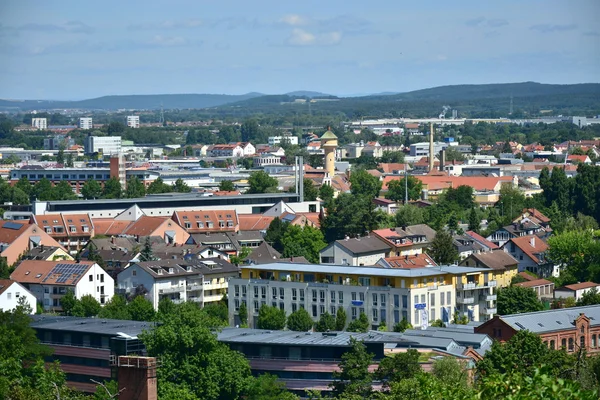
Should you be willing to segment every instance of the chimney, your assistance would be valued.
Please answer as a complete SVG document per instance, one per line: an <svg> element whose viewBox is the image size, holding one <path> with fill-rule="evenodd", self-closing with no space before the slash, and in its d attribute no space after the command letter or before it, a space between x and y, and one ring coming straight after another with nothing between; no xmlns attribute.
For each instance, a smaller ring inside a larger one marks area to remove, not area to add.
<svg viewBox="0 0 600 400"><path fill-rule="evenodd" d="M446 162L446 154L445 149L442 149L440 153L440 162L439 169L442 173L444 171L444 167Z"/></svg>
<svg viewBox="0 0 600 400"><path fill-rule="evenodd" d="M434 169L434 157L433 159L434 151L434 127L432 122L430 125L430 132L429 153L429 172L432 172Z"/></svg>
<svg viewBox="0 0 600 400"><path fill-rule="evenodd" d="M117 360L119 397L120 400L157 400L157 378L156 376L157 362L156 358L152 357L124 356L119 356Z"/></svg>

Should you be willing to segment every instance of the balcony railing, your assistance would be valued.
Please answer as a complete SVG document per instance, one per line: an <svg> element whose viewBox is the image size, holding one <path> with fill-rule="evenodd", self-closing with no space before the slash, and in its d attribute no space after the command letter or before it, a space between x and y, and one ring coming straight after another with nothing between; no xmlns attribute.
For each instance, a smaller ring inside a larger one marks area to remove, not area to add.
<svg viewBox="0 0 600 400"><path fill-rule="evenodd" d="M498 313L497 312L497 308L483 308L482 313L486 315L490 315Z"/></svg>
<svg viewBox="0 0 600 400"><path fill-rule="evenodd" d="M192 291L201 290L203 289L203 285L201 284L188 284L186 287L186 291Z"/></svg>
<svg viewBox="0 0 600 400"><path fill-rule="evenodd" d="M476 287L477 286L476 283L472 282L474 283L462 283L458 285L459 289L466 290L474 290Z"/></svg>
<svg viewBox="0 0 600 400"><path fill-rule="evenodd" d="M496 287L497 285L497 281L495 280L491 280L487 282L486 281L484 285L488 287Z"/></svg>
<svg viewBox="0 0 600 400"><path fill-rule="evenodd" d="M159 294L176 293L182 292L184 290L183 286L179 286L177 287L173 287L169 288L159 289Z"/></svg>
<svg viewBox="0 0 600 400"><path fill-rule="evenodd" d="M461 297L463 298L458 298L456 299L457 303L462 304L474 304L475 300L474 297Z"/></svg>
<svg viewBox="0 0 600 400"><path fill-rule="evenodd" d="M497 299L497 295L493 294L485 294L487 295L482 295L480 296L480 300L485 301L496 301Z"/></svg>

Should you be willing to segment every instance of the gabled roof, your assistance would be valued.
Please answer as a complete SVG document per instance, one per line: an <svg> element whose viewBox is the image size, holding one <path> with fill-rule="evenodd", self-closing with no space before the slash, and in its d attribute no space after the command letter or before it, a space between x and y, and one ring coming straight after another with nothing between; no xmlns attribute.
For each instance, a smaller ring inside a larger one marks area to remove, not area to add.
<svg viewBox="0 0 600 400"><path fill-rule="evenodd" d="M355 238L351 238L339 240L336 240L336 244L346 249L354 255L368 254L375 253L386 252L390 251L391 247L379 238L375 236L365 236L367 237Z"/></svg>
<svg viewBox="0 0 600 400"><path fill-rule="evenodd" d="M573 291L574 291L591 288L600 287L600 284L592 282L582 282L576 284L566 285L562 287L557 289L558 290L563 290L567 289Z"/></svg>
<svg viewBox="0 0 600 400"><path fill-rule="evenodd" d="M8 279L0 279L0 295L9 288L12 284L16 283L15 281Z"/></svg>
<svg viewBox="0 0 600 400"><path fill-rule="evenodd" d="M136 263L129 267L130 268L137 266L156 279L170 279L175 276L205 275L231 273L237 273L238 269L236 266L220 258L207 258L205 259L188 260L172 259L168 259L155 261L141 262Z"/></svg>
<svg viewBox="0 0 600 400"><path fill-rule="evenodd" d="M0 220L0 243L10 244L13 242L25 232L29 226L28 221L21 222L4 220Z"/></svg>
<svg viewBox="0 0 600 400"><path fill-rule="evenodd" d="M260 264L271 263L279 260L281 254L271 246L265 242L263 242L251 252L245 261L254 264Z"/></svg>
<svg viewBox="0 0 600 400"><path fill-rule="evenodd" d="M150 217L144 215L127 227L124 234L135 236L150 236L164 223L170 218L166 217Z"/></svg>
<svg viewBox="0 0 600 400"><path fill-rule="evenodd" d="M539 264L542 262L540 260L537 255L544 252L548 250L548 245L541 239L535 235L530 235L528 236L523 236L510 239L504 246L507 246L509 242L513 243L527 255L530 259Z"/></svg>
<svg viewBox="0 0 600 400"><path fill-rule="evenodd" d="M500 247L495 244L490 241L489 241L477 233L473 231L469 231L465 232L465 234L470 236L471 237L476 241L484 246L489 248L491 250L497 249Z"/></svg>
<svg viewBox="0 0 600 400"><path fill-rule="evenodd" d="M484 266L496 270L505 270L512 266L516 267L518 265L518 261L508 253L501 249L497 249L489 252L474 253L470 255L464 260L460 263L462 264L471 259L475 261L477 267Z"/></svg>
<svg viewBox="0 0 600 400"><path fill-rule="evenodd" d="M113 236L120 235L124 233L127 228L132 222L128 220L117 220L109 218L105 218L99 219L94 218L93 221L94 226L96 235Z"/></svg>
<svg viewBox="0 0 600 400"><path fill-rule="evenodd" d="M235 209L228 210L207 210L185 211L174 211L172 219L190 233L214 232L223 231L234 231L239 229L237 213ZM186 222L190 224L190 227L185 227ZM221 222L225 225L223 227L219 226Z"/></svg>
<svg viewBox="0 0 600 400"><path fill-rule="evenodd" d="M393 268L422 268L434 266L437 266L437 264L430 256L425 253L421 253L421 254L402 256L384 258L379 261L378 264L384 267Z"/></svg>
<svg viewBox="0 0 600 400"><path fill-rule="evenodd" d="M405 171L410 170L408 164L402 163L381 163L377 166L383 171L384 174L391 174L395 172L393 171Z"/></svg>
<svg viewBox="0 0 600 400"><path fill-rule="evenodd" d="M528 288L531 288L539 286L551 285L554 286L554 283L545 279L534 279L529 281L521 282L514 285L517 286L524 287Z"/></svg>
<svg viewBox="0 0 600 400"><path fill-rule="evenodd" d="M80 280L95 263L90 261L80 261L79 263L75 261L51 261L29 260L23 260L11 274L11 279L20 283L25 283L36 284L73 286L77 284Z"/></svg>
<svg viewBox="0 0 600 400"><path fill-rule="evenodd" d="M271 223L275 217L271 216L267 216L251 214L238 214L239 226L240 230L247 231L266 231Z"/></svg>

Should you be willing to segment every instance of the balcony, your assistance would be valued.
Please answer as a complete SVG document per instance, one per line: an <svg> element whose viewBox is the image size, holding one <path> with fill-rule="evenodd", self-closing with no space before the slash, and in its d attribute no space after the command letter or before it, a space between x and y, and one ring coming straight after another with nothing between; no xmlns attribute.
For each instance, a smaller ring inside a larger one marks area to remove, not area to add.
<svg viewBox="0 0 600 400"><path fill-rule="evenodd" d="M497 285L497 281L495 280L490 280L492 281L485 282L485 286L490 287L496 287Z"/></svg>
<svg viewBox="0 0 600 400"><path fill-rule="evenodd" d="M201 284L188 284L186 287L186 291L192 291L201 290L203 289L203 285Z"/></svg>
<svg viewBox="0 0 600 400"><path fill-rule="evenodd" d="M475 301L474 297L461 297L463 298L457 297L456 302L460 304L474 304L475 302Z"/></svg>
<svg viewBox="0 0 600 400"><path fill-rule="evenodd" d="M485 294L487 295L482 295L480 296L480 300L485 301L496 301L497 299L497 295L493 294Z"/></svg>
<svg viewBox="0 0 600 400"><path fill-rule="evenodd" d="M178 293L182 292L184 288L182 287L176 286L178 287L173 287L169 288L159 289L159 294Z"/></svg>
<svg viewBox="0 0 600 400"><path fill-rule="evenodd" d="M460 283L458 286L459 289L466 290L472 290L476 289L476 283L474 282L470 283Z"/></svg>
<svg viewBox="0 0 600 400"><path fill-rule="evenodd" d="M497 308L483 308L481 312L482 314L487 315L492 315L497 313Z"/></svg>

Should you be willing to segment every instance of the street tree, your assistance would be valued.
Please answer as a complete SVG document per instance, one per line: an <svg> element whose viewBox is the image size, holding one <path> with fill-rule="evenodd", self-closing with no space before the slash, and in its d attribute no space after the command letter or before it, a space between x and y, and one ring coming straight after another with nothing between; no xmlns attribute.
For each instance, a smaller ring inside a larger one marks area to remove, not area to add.
<svg viewBox="0 0 600 400"><path fill-rule="evenodd" d="M231 191L235 191L235 186L232 181L228 180L224 180L220 182L219 186L219 190L222 191L226 191L230 192Z"/></svg>
<svg viewBox="0 0 600 400"><path fill-rule="evenodd" d="M347 316L345 311L343 307L339 307L336 313L335 326L335 330L338 331L342 331L345 329L346 325Z"/></svg>
<svg viewBox="0 0 600 400"><path fill-rule="evenodd" d="M366 346L361 342L351 337L350 342L351 349L343 354L341 362L339 364L339 371L334 371L333 376L334 380L330 385L335 395L339 398L344 398L354 396L365 399L370 398L372 391L372 386L373 374L368 370L373 360L374 355L367 352Z"/></svg>
<svg viewBox="0 0 600 400"><path fill-rule="evenodd" d="M510 286L498 290L497 295L497 306L498 314L505 315L528 312L540 311L544 309L543 305L538 298L536 293L533 289L519 286Z"/></svg>
<svg viewBox="0 0 600 400"><path fill-rule="evenodd" d="M277 192L278 183L277 179L273 178L263 171L257 171L251 173L248 181L249 186L248 193L273 193Z"/></svg>
<svg viewBox="0 0 600 400"><path fill-rule="evenodd" d="M458 252L456 248L453 243L453 239L451 234L445 230L438 230L433 241L431 245L429 254L434 260L437 264L441 265L445 265L453 263L454 261L458 259Z"/></svg>
<svg viewBox="0 0 600 400"><path fill-rule="evenodd" d="M420 198L423 186L421 180L413 176L409 176L403 178L399 180L392 180L388 182L388 190L386 194L386 198L393 201L400 202L405 200L405 190L408 186L408 200L417 200Z"/></svg>
<svg viewBox="0 0 600 400"><path fill-rule="evenodd" d="M368 332L370 328L370 324L367 315L363 312L361 312L358 318L352 321L348 324L347 331L350 332Z"/></svg>
<svg viewBox="0 0 600 400"><path fill-rule="evenodd" d="M299 308L297 311L293 312L288 316L287 321L287 326L289 330L296 331L304 332L308 331L312 328L314 323L308 312L303 308Z"/></svg>
<svg viewBox="0 0 600 400"><path fill-rule="evenodd" d="M325 332L332 331L336 330L336 317L332 315L327 312L326 312L322 314L321 314L319 319L315 326L315 330L318 332Z"/></svg>
<svg viewBox="0 0 600 400"><path fill-rule="evenodd" d="M102 197L102 188L100 184L96 180L90 179L84 184L81 190L81 194L83 195L84 199L96 199Z"/></svg>

